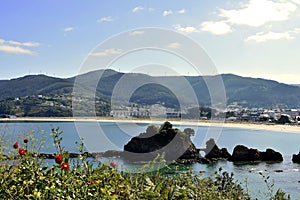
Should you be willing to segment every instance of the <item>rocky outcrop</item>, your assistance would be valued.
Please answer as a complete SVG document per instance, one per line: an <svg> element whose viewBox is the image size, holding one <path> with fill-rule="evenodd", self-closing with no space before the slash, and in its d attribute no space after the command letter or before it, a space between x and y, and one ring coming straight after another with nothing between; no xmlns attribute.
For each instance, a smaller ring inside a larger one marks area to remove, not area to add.
<svg viewBox="0 0 300 200"><path fill-rule="evenodd" d="M234 148L232 156L228 159L231 161L259 161L260 159L260 152L256 149L250 149L247 147L242 145L238 145Z"/></svg>
<svg viewBox="0 0 300 200"><path fill-rule="evenodd" d="M271 149L268 149L264 152L260 152L259 150L250 148L250 150L248 147L241 145L237 145L234 149L232 156L227 160L235 162L242 161L283 161L283 158L281 154Z"/></svg>
<svg viewBox="0 0 300 200"><path fill-rule="evenodd" d="M171 123L165 122L160 128L153 126L148 127L145 133L142 133L138 136L131 139L124 147L124 151L123 158L128 161L133 162L140 162L149 161L154 159L159 156L163 156L163 158L168 162L187 163L191 163L202 162L202 159L199 153L199 151L192 142L190 138L194 133L193 129L188 128L183 131L178 130L173 128Z"/></svg>
<svg viewBox="0 0 300 200"><path fill-rule="evenodd" d="M212 161L221 160L226 160L231 157L231 155L226 148L219 149L219 148L216 144L214 140L214 139L210 138L206 143L206 148L202 150L206 153L205 158Z"/></svg>
<svg viewBox="0 0 300 200"><path fill-rule="evenodd" d="M187 149L178 159L184 159L188 160L192 159L196 159L200 158L199 150L197 149L193 143L190 143L189 147Z"/></svg>
<svg viewBox="0 0 300 200"><path fill-rule="evenodd" d="M200 163L205 164L220 160L227 160L235 162L242 161L246 162L259 161L283 161L282 155L272 149L266 149L266 151L261 151L241 145L237 145L231 155L226 148L220 149L213 139L209 139L206 143L206 147L203 149L197 149L191 140L191 136L195 134L193 129L188 128L183 131L173 128L171 123L166 122L159 127L153 126L149 126L146 131L138 136L132 138L124 147L124 151L109 150L103 153L93 153L89 154L85 152L86 156L92 156L96 158L101 157L116 157L121 158L125 161L135 163L146 163L155 160L156 158L163 159L168 163L179 163L183 164ZM300 162L300 151L299 154L293 156L293 162ZM205 151L205 157L201 156L200 151ZM70 154L70 157L77 157L79 154ZM53 155L43 155L44 157L53 158Z"/></svg>
<svg viewBox="0 0 300 200"><path fill-rule="evenodd" d="M283 155L282 157L281 153L277 152L272 149L266 149L266 152L260 152L260 157L261 161L283 161Z"/></svg>
<svg viewBox="0 0 300 200"><path fill-rule="evenodd" d="M300 152L297 154L293 154L292 158L292 162L295 163L300 163Z"/></svg>

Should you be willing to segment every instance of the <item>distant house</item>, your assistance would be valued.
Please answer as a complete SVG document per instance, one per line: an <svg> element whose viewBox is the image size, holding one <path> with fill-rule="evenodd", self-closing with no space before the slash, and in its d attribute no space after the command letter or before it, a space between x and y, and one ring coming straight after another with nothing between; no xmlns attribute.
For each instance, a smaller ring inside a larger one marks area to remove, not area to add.
<svg viewBox="0 0 300 200"><path fill-rule="evenodd" d="M156 105L152 105L150 108L149 113L150 111L150 116L153 117L166 117L166 115L167 111L165 107L158 104L154 104Z"/></svg>
<svg viewBox="0 0 300 200"><path fill-rule="evenodd" d="M229 117L225 120L228 121L237 121L237 117Z"/></svg>
<svg viewBox="0 0 300 200"><path fill-rule="evenodd" d="M127 110L123 109L125 110L113 110L110 112L110 116L112 117L121 118L130 118L134 117L141 118L149 117L149 111L144 109L139 110L133 109L135 110L131 109L128 108Z"/></svg>
<svg viewBox="0 0 300 200"><path fill-rule="evenodd" d="M181 116L181 111L175 110L177 109L167 108L158 104L154 104L156 105L152 105L150 108L130 107L121 107L114 109L110 112L110 116L112 117L121 118L132 118L130 117L141 118L156 117L161 118L159 117L168 118L180 118Z"/></svg>
<svg viewBox="0 0 300 200"><path fill-rule="evenodd" d="M175 111L171 112L167 112L166 115L167 118L181 118L181 112Z"/></svg>
<svg viewBox="0 0 300 200"><path fill-rule="evenodd" d="M265 113L263 114L267 114L269 117L270 118L276 119L274 118L276 118L276 114L274 110L267 110L263 112Z"/></svg>
<svg viewBox="0 0 300 200"><path fill-rule="evenodd" d="M299 115L299 111L296 109L286 109L282 112L288 115L292 118L294 118Z"/></svg>
<svg viewBox="0 0 300 200"><path fill-rule="evenodd" d="M250 116L247 114L243 114L241 117L241 121L250 121Z"/></svg>

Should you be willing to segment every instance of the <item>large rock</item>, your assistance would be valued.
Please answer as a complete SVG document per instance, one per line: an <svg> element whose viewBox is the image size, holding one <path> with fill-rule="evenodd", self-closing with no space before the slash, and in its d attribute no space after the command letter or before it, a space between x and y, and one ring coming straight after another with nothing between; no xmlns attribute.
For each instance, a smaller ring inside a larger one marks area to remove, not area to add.
<svg viewBox="0 0 300 200"><path fill-rule="evenodd" d="M219 148L216 144L214 140L214 139L210 138L206 143L206 148L204 149L205 155L206 153L205 158L211 160L226 160L231 157L231 156L227 149L225 148L219 149Z"/></svg>
<svg viewBox="0 0 300 200"><path fill-rule="evenodd" d="M172 124L166 122L159 128L152 126L148 127L145 133L142 133L138 136L131 139L124 147L124 151L123 158L128 161L133 162L141 162L153 160L155 158L160 155L164 155L164 159L168 162L193 163L197 162L201 162L201 157L198 150L192 142L190 138L194 133L194 129L185 129L183 132L177 129L172 128Z"/></svg>
<svg viewBox="0 0 300 200"><path fill-rule="evenodd" d="M300 163L300 152L297 154L293 154L293 155L292 159L293 163Z"/></svg>
<svg viewBox="0 0 300 200"><path fill-rule="evenodd" d="M179 159L196 159L200 158L199 150L197 149L193 143L190 143L190 145L184 153L184 154L179 157Z"/></svg>
<svg viewBox="0 0 300 200"><path fill-rule="evenodd" d="M283 157L280 153L275 151L272 149L267 149L266 152L260 152L260 156L262 161L283 161Z"/></svg>
<svg viewBox="0 0 300 200"><path fill-rule="evenodd" d="M250 148L250 150L248 147L241 145L237 145L234 149L232 156L229 159L229 160L234 162L239 161L283 161L283 158L281 154L271 149L268 149L264 152L260 152L259 150Z"/></svg>
<svg viewBox="0 0 300 200"><path fill-rule="evenodd" d="M234 149L232 156L228 159L231 161L259 161L260 159L260 152L256 149L249 149L248 147L241 145L237 145Z"/></svg>

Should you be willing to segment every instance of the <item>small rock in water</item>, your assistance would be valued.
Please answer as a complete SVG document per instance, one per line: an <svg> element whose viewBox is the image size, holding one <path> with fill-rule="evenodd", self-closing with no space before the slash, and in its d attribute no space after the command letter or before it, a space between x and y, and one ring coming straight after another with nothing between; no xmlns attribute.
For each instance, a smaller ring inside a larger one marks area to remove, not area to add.
<svg viewBox="0 0 300 200"><path fill-rule="evenodd" d="M273 171L278 173L280 172L283 172L283 170L277 170Z"/></svg>
<svg viewBox="0 0 300 200"><path fill-rule="evenodd" d="M300 163L300 152L297 154L293 154L292 158L292 162L295 163Z"/></svg>

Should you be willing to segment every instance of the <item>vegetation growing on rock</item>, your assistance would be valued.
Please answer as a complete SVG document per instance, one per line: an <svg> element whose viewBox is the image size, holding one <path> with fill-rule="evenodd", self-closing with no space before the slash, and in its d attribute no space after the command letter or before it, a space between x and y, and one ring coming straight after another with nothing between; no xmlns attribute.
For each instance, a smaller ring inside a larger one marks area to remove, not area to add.
<svg viewBox="0 0 300 200"><path fill-rule="evenodd" d="M184 131L174 128L170 122L165 122L160 128L152 125L148 127L145 133L142 133L138 136L133 138L124 146L125 158L131 161L149 161L154 159L159 155L164 155L164 158L169 162L175 161L182 162L198 162L202 159L199 153L199 151L191 141L191 137L195 134L194 130L190 128L186 128Z"/></svg>

